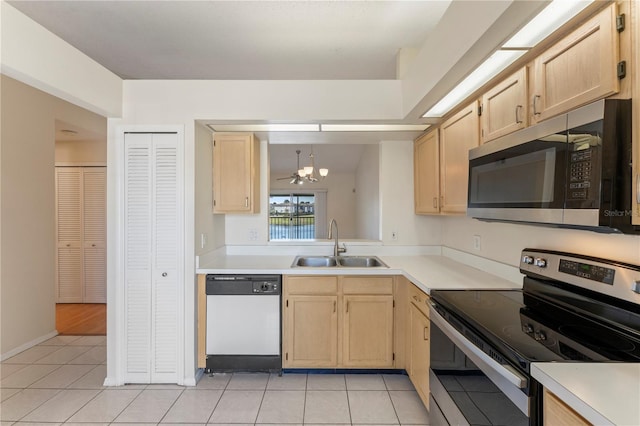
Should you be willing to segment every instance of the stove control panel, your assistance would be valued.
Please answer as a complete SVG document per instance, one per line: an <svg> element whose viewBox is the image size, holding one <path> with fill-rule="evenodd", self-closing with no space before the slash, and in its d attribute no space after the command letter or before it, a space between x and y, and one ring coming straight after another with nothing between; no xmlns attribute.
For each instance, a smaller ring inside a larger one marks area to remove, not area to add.
<svg viewBox="0 0 640 426"><path fill-rule="evenodd" d="M572 275L606 284L613 285L615 274L615 270L613 269L601 266L597 266L592 264L564 259L560 259L559 267L559 271Z"/></svg>

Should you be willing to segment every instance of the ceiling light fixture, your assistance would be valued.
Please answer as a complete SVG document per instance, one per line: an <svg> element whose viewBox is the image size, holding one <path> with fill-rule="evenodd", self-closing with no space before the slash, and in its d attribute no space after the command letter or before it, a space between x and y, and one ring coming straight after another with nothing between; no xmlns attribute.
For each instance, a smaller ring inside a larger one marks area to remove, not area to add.
<svg viewBox="0 0 640 426"><path fill-rule="evenodd" d="M589 5L594 0L554 0L498 50L496 51L444 97L421 117L426 118L435 118L442 117L460 102L526 53L528 49L534 46Z"/></svg>
<svg viewBox="0 0 640 426"><path fill-rule="evenodd" d="M546 7L502 46L503 49L522 48L531 48L541 41L588 6L594 0L555 0Z"/></svg>
<svg viewBox="0 0 640 426"><path fill-rule="evenodd" d="M498 50L491 55L488 59L479 66L443 98L422 116L431 118L440 117L444 115L474 91L478 89L495 75L504 69L525 53L523 50Z"/></svg>
<svg viewBox="0 0 640 426"><path fill-rule="evenodd" d="M312 144L310 156L311 165L300 168L300 157L301 149L296 149L297 159L297 166L296 171L287 177L276 179L281 180L290 179L290 184L299 185L303 184L306 181L314 183L325 178L328 174L329 170L326 168L322 168L318 169L319 178L315 176L315 166L313 148Z"/></svg>
<svg viewBox="0 0 640 426"><path fill-rule="evenodd" d="M210 124L207 126L214 131L221 132L250 131L253 132L267 131L274 132L318 132L320 128L319 124Z"/></svg>
<svg viewBox="0 0 640 426"><path fill-rule="evenodd" d="M387 131L419 131L421 132L427 129L431 125L427 124L408 125L406 124L321 124L321 131L325 131L330 132L334 131L355 132Z"/></svg>

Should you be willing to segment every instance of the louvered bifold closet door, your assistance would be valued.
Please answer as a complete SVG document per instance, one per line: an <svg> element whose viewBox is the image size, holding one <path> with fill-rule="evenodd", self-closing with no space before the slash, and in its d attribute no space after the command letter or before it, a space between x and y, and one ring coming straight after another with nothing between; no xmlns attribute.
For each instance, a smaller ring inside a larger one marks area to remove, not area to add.
<svg viewBox="0 0 640 426"><path fill-rule="evenodd" d="M152 382L173 382L177 381L178 335L178 324L179 276L181 253L181 210L182 204L180 198L182 183L178 167L177 134L154 134L153 187L153 257L152 316L153 320L152 331Z"/></svg>
<svg viewBox="0 0 640 426"><path fill-rule="evenodd" d="M179 288L182 250L181 234L182 224L181 213L182 175L179 165L176 133L158 134L126 133L125 138L125 209L124 213L125 227L125 265L126 383L165 383L177 381Z"/></svg>
<svg viewBox="0 0 640 426"><path fill-rule="evenodd" d="M101 167L83 169L83 221L84 287L84 303L106 303L106 179L106 169Z"/></svg>
<svg viewBox="0 0 640 426"><path fill-rule="evenodd" d="M83 299L82 272L82 239L81 235L82 225L82 210L81 187L82 171L78 168L65 167L56 169L55 173L56 195L56 236L57 240L56 271L56 303L81 303Z"/></svg>

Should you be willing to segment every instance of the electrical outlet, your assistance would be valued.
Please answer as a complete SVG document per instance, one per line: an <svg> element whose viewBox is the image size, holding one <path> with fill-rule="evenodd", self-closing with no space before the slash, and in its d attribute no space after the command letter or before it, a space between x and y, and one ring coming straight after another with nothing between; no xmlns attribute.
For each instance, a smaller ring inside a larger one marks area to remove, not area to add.
<svg viewBox="0 0 640 426"><path fill-rule="evenodd" d="M254 228L250 228L252 229L249 229L249 240L252 241L256 241L258 238L258 230Z"/></svg>
<svg viewBox="0 0 640 426"><path fill-rule="evenodd" d="M481 249L481 236L479 235L474 235L473 238L473 246L474 250L480 251Z"/></svg>
<svg viewBox="0 0 640 426"><path fill-rule="evenodd" d="M392 240L397 240L398 238L398 236L397 231L392 231Z"/></svg>
<svg viewBox="0 0 640 426"><path fill-rule="evenodd" d="M205 248L205 247L207 243L207 235L205 233L201 233L201 248Z"/></svg>

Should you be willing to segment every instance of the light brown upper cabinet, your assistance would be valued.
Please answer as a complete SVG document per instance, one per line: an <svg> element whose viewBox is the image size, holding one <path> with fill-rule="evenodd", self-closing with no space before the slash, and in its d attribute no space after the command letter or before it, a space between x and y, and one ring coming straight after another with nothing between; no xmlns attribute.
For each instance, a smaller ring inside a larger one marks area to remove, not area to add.
<svg viewBox="0 0 640 426"><path fill-rule="evenodd" d="M214 133L213 160L213 213L259 213L260 207L259 187L260 169L260 148L259 141L252 133Z"/></svg>
<svg viewBox="0 0 640 426"><path fill-rule="evenodd" d="M606 97L619 91L619 82L617 76L617 66L619 54L619 39L615 24L617 7L614 2L543 53L534 60L531 93L531 117L533 122L538 122L598 99Z"/></svg>
<svg viewBox="0 0 640 426"><path fill-rule="evenodd" d="M497 85L492 88L482 96L481 135L482 143L484 143L523 128L527 126L528 116L527 89L527 69L524 67Z"/></svg>
<svg viewBox="0 0 640 426"><path fill-rule="evenodd" d="M438 129L417 138L414 143L414 206L416 214L438 214L440 210L439 207L439 146Z"/></svg>
<svg viewBox="0 0 640 426"><path fill-rule="evenodd" d="M440 212L447 214L462 214L466 212L467 200L468 172L468 151L479 145L479 129L478 102L475 101L444 122L440 128L440 183L441 195Z"/></svg>

